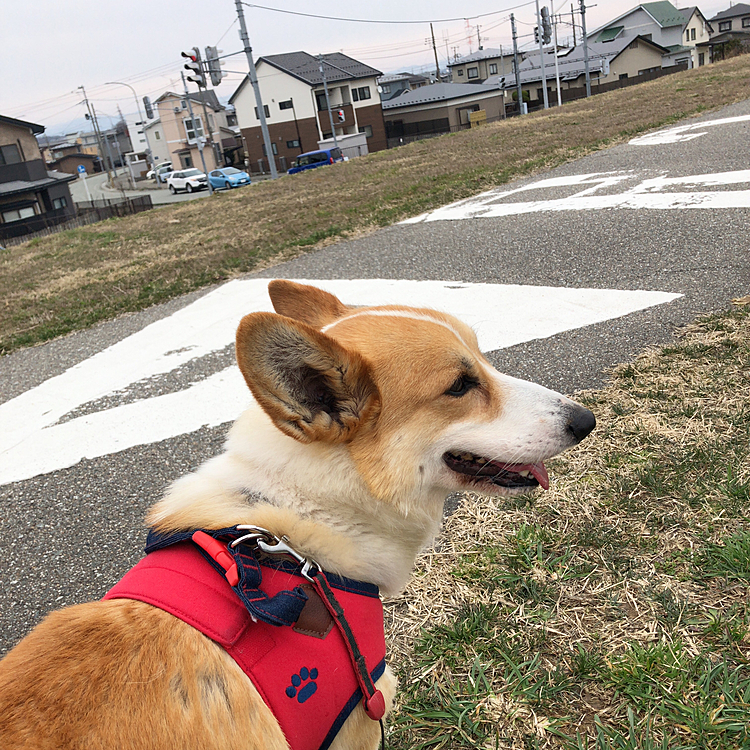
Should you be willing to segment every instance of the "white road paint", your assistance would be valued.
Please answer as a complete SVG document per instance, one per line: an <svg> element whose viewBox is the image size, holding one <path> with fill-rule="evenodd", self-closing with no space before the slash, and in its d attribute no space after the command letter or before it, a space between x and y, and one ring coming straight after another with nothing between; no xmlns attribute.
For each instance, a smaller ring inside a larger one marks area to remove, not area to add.
<svg viewBox="0 0 750 750"><path fill-rule="evenodd" d="M530 213L611 209L654 210L744 208L750 207L750 170L738 170L729 172L673 177L662 175L654 178L642 179L630 188L612 194L612 190L639 179L634 172L594 173L545 179L510 190L498 188L401 222L407 224L448 220L452 221L479 218L496 218ZM519 194L532 191L558 190L572 187L584 188L564 197L522 201L516 200ZM714 190L684 191L686 187L709 188ZM736 190L737 185L747 185L749 189ZM730 187L724 191L716 188Z"/></svg>
<svg viewBox="0 0 750 750"><path fill-rule="evenodd" d="M750 121L750 115L743 115L678 126L637 137L629 141L629 145L645 146L671 144L689 141L707 134L708 130L712 127Z"/></svg>
<svg viewBox="0 0 750 750"><path fill-rule="evenodd" d="M236 365L176 392L110 408L58 424L59 420L79 406L117 393L142 379L169 372L191 360L224 348L233 341L236 327L244 313L272 310L265 279L231 281L167 318L160 320L0 406L0 484L21 480L74 465L83 458L95 458L140 445L144 445L233 420L252 400ZM659 292L517 286L439 281L363 280L309 281L338 295L345 302L361 305L400 303L449 311L475 328L483 351L490 351L618 317L676 299L680 294Z"/></svg>

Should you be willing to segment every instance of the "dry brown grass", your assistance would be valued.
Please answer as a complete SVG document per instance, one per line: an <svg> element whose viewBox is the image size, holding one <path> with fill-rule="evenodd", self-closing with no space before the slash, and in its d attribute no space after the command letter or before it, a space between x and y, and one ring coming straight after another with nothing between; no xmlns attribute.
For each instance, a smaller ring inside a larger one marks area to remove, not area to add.
<svg viewBox="0 0 750 750"><path fill-rule="evenodd" d="M607 388L578 395L598 416L598 428L581 446L550 463L552 487L528 504L469 496L447 520L438 543L422 557L407 591L387 606L391 661L400 666L403 694L394 740L397 747L583 748L587 736L595 748L745 748L750 746L750 586L750 401L750 317L745 309L693 325L675 346L643 353L634 363L617 367ZM723 663L734 669L741 688L720 688L718 678L702 683L707 670ZM638 726L638 743L628 741L628 708ZM608 731L622 743L594 745ZM456 730L458 708L466 709L463 733ZM733 558L724 553L729 540L739 540ZM431 720L438 708L450 714ZM731 729L731 719L746 729Z"/></svg>
<svg viewBox="0 0 750 750"><path fill-rule="evenodd" d="M538 113L369 155L332 169L323 169L256 185L242 191L168 207L51 236L0 252L0 294L4 300L0 322L0 352L43 340L129 310L134 310L294 255L339 238L360 234L493 187L517 176L544 169L623 140L650 128L746 98L750 81L750 55L565 105L560 111Z"/></svg>

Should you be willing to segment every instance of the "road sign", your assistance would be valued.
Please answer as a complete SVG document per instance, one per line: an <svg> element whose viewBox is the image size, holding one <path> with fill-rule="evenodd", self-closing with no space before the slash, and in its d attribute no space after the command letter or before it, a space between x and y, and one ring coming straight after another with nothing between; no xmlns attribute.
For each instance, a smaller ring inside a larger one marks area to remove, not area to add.
<svg viewBox="0 0 750 750"><path fill-rule="evenodd" d="M79 174L85 176L87 173L86 169L84 165L81 164L77 166L77 170Z"/></svg>

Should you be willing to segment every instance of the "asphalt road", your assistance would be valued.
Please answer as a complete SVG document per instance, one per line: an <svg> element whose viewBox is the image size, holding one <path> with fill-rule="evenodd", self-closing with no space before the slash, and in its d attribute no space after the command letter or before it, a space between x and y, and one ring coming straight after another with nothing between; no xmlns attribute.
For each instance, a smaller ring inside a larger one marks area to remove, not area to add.
<svg viewBox="0 0 750 750"><path fill-rule="evenodd" d="M671 136L598 152L548 173L504 185L495 193L408 224L391 227L359 240L338 244L271 269L242 282L252 288L254 277L340 280L357 303L361 287L346 287L347 279L412 280L412 286L371 285L371 294L401 294L408 304L437 289L449 307L457 294L472 297L487 310L480 322L490 359L503 371L568 393L601 385L609 368L648 347L671 341L679 329L701 314L728 308L733 298L750 293L750 100L669 129ZM0 485L0 547L5 562L0 570L0 653L11 646L51 609L101 596L142 553L144 512L170 481L219 451L228 425L214 417L195 429L159 424L168 436L119 449L98 447L64 468L26 470L25 478ZM21 470L79 440L83 429L100 430L94 442L109 445L109 415L144 412L169 398L189 398L195 389L228 371L233 357L225 329L213 344L183 339L176 321L216 299L236 286L202 292L0 359L0 423L4 422L7 447L0 452L0 471ZM131 342L144 361L121 360L133 368L132 376L117 380L108 359ZM27 453L14 453L13 434L32 445ZM54 422L43 422L58 400L63 405ZM57 446L52 437L62 429L66 445ZM97 391L91 383L98 377L106 384ZM546 315L540 330L529 324ZM415 282L448 281L435 287ZM148 346L157 346L151 365Z"/></svg>

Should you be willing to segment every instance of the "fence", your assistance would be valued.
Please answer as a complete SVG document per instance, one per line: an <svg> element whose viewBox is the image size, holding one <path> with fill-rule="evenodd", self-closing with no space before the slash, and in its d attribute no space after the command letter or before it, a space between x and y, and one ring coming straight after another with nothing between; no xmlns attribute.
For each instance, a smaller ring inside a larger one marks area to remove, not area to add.
<svg viewBox="0 0 750 750"><path fill-rule="evenodd" d="M102 221L109 218L135 214L154 208L150 195L115 200L103 199L83 202L76 204L76 216L68 219L64 218L64 210L51 211L19 222L0 225L0 244L7 246L17 245L35 238L46 236L69 229L77 228Z"/></svg>

